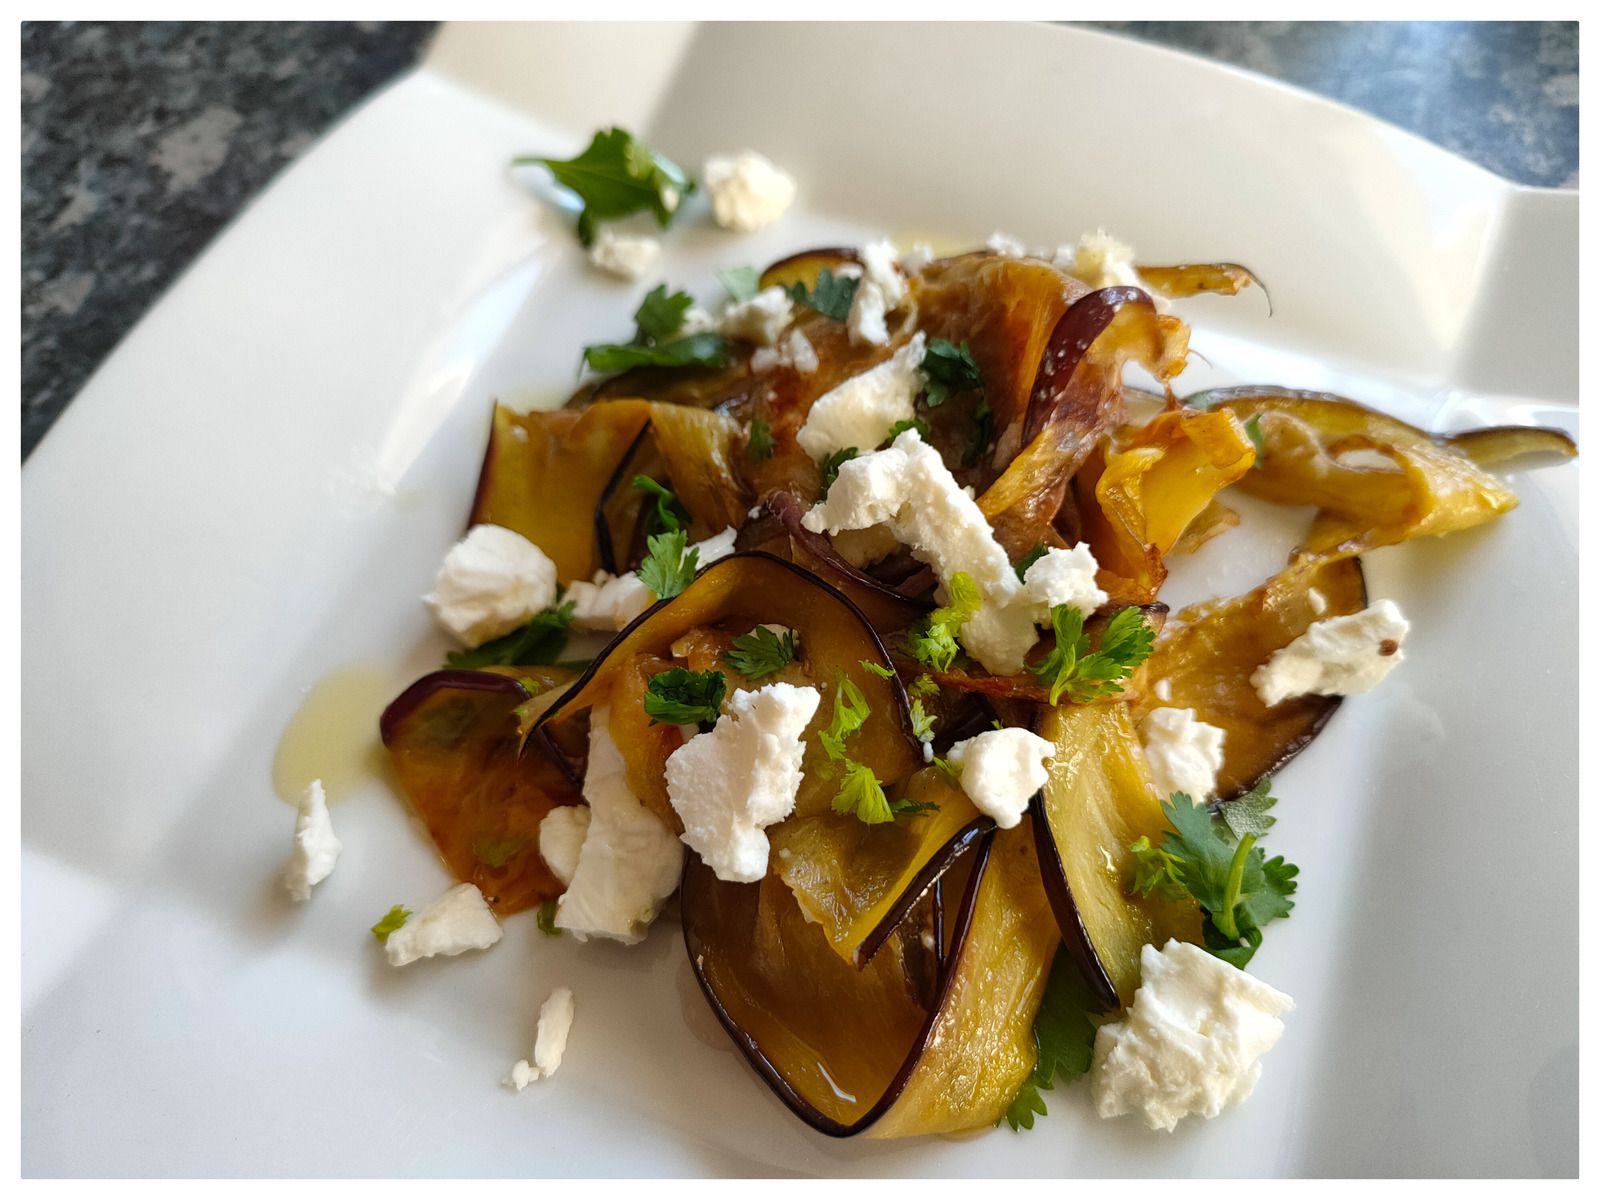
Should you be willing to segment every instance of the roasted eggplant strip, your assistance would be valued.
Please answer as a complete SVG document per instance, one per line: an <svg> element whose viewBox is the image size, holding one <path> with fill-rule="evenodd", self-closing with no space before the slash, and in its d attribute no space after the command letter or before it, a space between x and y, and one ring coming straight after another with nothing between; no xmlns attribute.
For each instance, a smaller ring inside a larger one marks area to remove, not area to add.
<svg viewBox="0 0 1600 1200"><path fill-rule="evenodd" d="M789 288L801 283L809 290L814 290L821 271L826 269L835 274L845 265L859 265L860 259L855 249L843 247L828 247L799 252L774 262L764 270L759 279L759 287L763 289L775 286Z"/></svg>
<svg viewBox="0 0 1600 1200"><path fill-rule="evenodd" d="M1563 431L1554 428L1522 426L1500 426L1473 430L1450 436L1444 439L1451 447L1463 453L1479 466L1497 465L1520 458L1538 455L1553 455L1563 458L1573 458L1579 453L1570 436Z"/></svg>
<svg viewBox="0 0 1600 1200"><path fill-rule="evenodd" d="M1169 299L1181 299L1203 294L1235 295L1253 283L1268 295L1269 316L1271 312L1271 300L1266 288L1252 272L1239 264L1226 263L1157 266L1135 265L1135 270L1143 284L1156 294Z"/></svg>
<svg viewBox="0 0 1600 1200"><path fill-rule="evenodd" d="M581 788L538 742L519 755L520 736L517 709L528 700L529 690L556 691L574 674L557 668L498 668L482 671L447 670L432 673L411 685L384 710L379 730L401 789L428 831L447 867L458 880L477 885L494 911L504 916L558 897L563 890L538 853L539 824L552 808L581 801Z"/></svg>
<svg viewBox="0 0 1600 1200"><path fill-rule="evenodd" d="M866 612L877 629L894 629L904 626L933 607L931 596L910 596L886 584L843 558L825 535L805 529L802 522L810 506L792 493L776 492L766 498L763 507L779 521L790 539L795 561L829 580Z"/></svg>

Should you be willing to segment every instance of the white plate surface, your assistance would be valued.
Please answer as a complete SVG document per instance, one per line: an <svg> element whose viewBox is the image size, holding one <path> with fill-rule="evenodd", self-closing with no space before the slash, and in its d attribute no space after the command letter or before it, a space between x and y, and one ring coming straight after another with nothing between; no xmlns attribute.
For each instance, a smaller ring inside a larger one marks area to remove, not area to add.
<svg viewBox="0 0 1600 1200"><path fill-rule="evenodd" d="M271 784L275 746L309 689L345 666L371 678L348 735L369 746L379 697L437 662L443 647L417 599L466 514L493 398L554 404L571 384L578 346L624 330L640 291L587 272L568 231L507 177L513 153L574 151L600 123L626 123L688 165L712 151L756 146L802 180L802 205L771 231L737 238L694 216L669 237L663 275L711 298L714 269L883 232L979 242L997 227L1048 245L1103 223L1156 262L1224 258L1249 264L1271 287L1274 317L1258 294L1186 303L1198 360L1180 390L1236 380L1339 390L1437 430L1505 420L1577 427L1576 194L1519 189L1386 125L1265 81L1130 42L1042 26L449 28L424 66L351 116L254 204L118 348L24 469L22 1166L27 1174L1571 1174L1577 1167L1576 465L1513 474L1523 505L1491 528L1370 556L1368 582L1414 618L1408 662L1378 693L1352 702L1280 781L1283 814L1272 841L1304 869L1294 918L1274 928L1253 969L1300 1003L1252 1101L1224 1118L1164 1136L1092 1117L1083 1086L1056 1092L1034 1132L896 1144L828 1141L791 1119L708 1023L670 921L634 950L547 940L523 917L493 952L389 971L365 928L392 903L426 901L448 881L380 777L356 774L334 799L344 859L304 909L288 904L277 881L293 819ZM539 1000L562 982L577 993L578 1017L563 1074L516 1097L497 1083L529 1046Z"/></svg>

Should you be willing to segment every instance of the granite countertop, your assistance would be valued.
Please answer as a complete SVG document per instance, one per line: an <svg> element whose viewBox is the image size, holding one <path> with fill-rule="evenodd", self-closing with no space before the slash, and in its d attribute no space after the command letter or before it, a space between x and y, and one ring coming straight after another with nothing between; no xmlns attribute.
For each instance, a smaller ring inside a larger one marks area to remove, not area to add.
<svg viewBox="0 0 1600 1200"><path fill-rule="evenodd" d="M22 30L22 453L25 459L101 360L228 220L343 113L414 62L434 27L408 23L23 23ZM1578 177L1578 30L1575 22L1394 23L1282 22L1104 22L1095 27L1188 50L1308 88L1390 120L1519 183L1576 188Z"/></svg>

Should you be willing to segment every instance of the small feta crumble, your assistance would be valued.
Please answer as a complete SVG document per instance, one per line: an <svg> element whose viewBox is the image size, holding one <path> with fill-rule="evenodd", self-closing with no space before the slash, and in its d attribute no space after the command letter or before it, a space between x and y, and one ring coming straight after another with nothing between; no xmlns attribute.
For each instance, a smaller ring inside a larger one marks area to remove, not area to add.
<svg viewBox="0 0 1600 1200"><path fill-rule="evenodd" d="M909 274L919 274L936 256L932 247L927 241L914 241L909 250L901 259L901 266Z"/></svg>
<svg viewBox="0 0 1600 1200"><path fill-rule="evenodd" d="M775 286L763 290L751 298L731 304L723 312L719 321L719 330L724 336L752 342L762 346L772 346L792 320L794 306L791 297L780 287Z"/></svg>
<svg viewBox="0 0 1600 1200"><path fill-rule="evenodd" d="M847 319L847 327L852 344L887 345L889 340L886 316L904 301L908 288L905 277L899 268L898 252L889 240L878 240L862 245L859 254L861 262L857 270L860 278ZM846 272L842 267L839 273L843 278Z"/></svg>
<svg viewBox="0 0 1600 1200"><path fill-rule="evenodd" d="M634 571L616 575L600 570L588 581L576 581L565 591L564 600L573 603L573 628L586 631L620 631L652 605L656 598ZM734 552L738 530L730 525L720 533L689 546L697 553L696 566L700 569Z"/></svg>
<svg viewBox="0 0 1600 1200"><path fill-rule="evenodd" d="M908 291L907 283L899 267L899 256L896 247L886 238L865 243L859 251L864 281L876 286L882 294L886 307L891 311L904 301Z"/></svg>
<svg viewBox="0 0 1600 1200"><path fill-rule="evenodd" d="M839 450L852 446L865 452L879 445L897 422L912 420L915 415L914 398L923 386L919 370L926 351L926 336L919 331L887 360L843 382L814 401L796 438L800 446L818 463Z"/></svg>
<svg viewBox="0 0 1600 1200"><path fill-rule="evenodd" d="M601 227L588 252L590 263L602 271L626 280L638 280L654 266L661 252L661 242L654 237L618 235L608 227Z"/></svg>
<svg viewBox="0 0 1600 1200"><path fill-rule="evenodd" d="M1315 588L1309 588L1307 594L1307 599L1313 613L1319 616L1327 611L1328 605L1326 598L1322 592Z"/></svg>
<svg viewBox="0 0 1600 1200"><path fill-rule="evenodd" d="M1134 266L1135 250L1101 228L1082 235L1076 245L1058 247L1054 259L1054 264L1071 274L1093 290L1114 286L1144 286Z"/></svg>
<svg viewBox="0 0 1600 1200"><path fill-rule="evenodd" d="M490 524L475 525L446 555L432 590L424 599L440 623L465 645L472 648L514 630L555 601L557 578L555 565L538 546L513 530Z"/></svg>
<svg viewBox="0 0 1600 1200"><path fill-rule="evenodd" d="M284 873L284 884L293 899L300 902L308 901L313 887L331 874L342 850L342 843L334 834L328 811L323 783L318 778L309 784L299 801L291 857Z"/></svg>
<svg viewBox="0 0 1600 1200"><path fill-rule="evenodd" d="M1155 683L1152 690L1155 698L1163 702L1170 702L1172 698L1172 687L1170 678L1163 678Z"/></svg>
<svg viewBox="0 0 1600 1200"><path fill-rule="evenodd" d="M788 367L800 374L810 374L818 369L820 362L814 347L802 330L794 329L777 347L763 347L755 351L751 359L752 370L759 373L778 367Z"/></svg>
<svg viewBox="0 0 1600 1200"><path fill-rule="evenodd" d="M532 1060L521 1060L513 1066L505 1082L519 1092L538 1079L551 1077L558 1070L562 1062L575 1011L573 993L567 987L557 987L541 1005Z"/></svg>
<svg viewBox="0 0 1600 1200"><path fill-rule="evenodd" d="M564 887L569 886L576 871L579 855L590 826L591 814L587 805L562 805L551 810L540 823L538 838L539 853L552 873Z"/></svg>
<svg viewBox="0 0 1600 1200"><path fill-rule="evenodd" d="M1058 605L1070 605L1087 617L1107 602L1108 594L1096 585L1098 564L1090 547L1081 542L1069 549L1053 547L1029 566L1024 577L1024 590L1028 598L1036 607L1036 622L1042 624L1049 620L1050 609Z"/></svg>
<svg viewBox="0 0 1600 1200"><path fill-rule="evenodd" d="M705 308L698 304L692 304L685 311L675 337L686 337L714 331L718 325L717 319Z"/></svg>
<svg viewBox="0 0 1600 1200"><path fill-rule="evenodd" d="M1303 634L1275 653L1253 673L1250 680L1263 704L1269 707L1303 695L1346 695L1369 692L1405 659L1401 646L1411 626L1395 603L1386 599L1357 613L1313 622Z"/></svg>
<svg viewBox="0 0 1600 1200"><path fill-rule="evenodd" d="M988 239L986 243L987 248L997 254L1008 257L1021 257L1027 254L1026 244L1020 239L1010 234L996 230Z"/></svg>
<svg viewBox="0 0 1600 1200"><path fill-rule="evenodd" d="M697 568L702 568L727 556L734 552L738 531L736 527L730 526L717 534L691 545L690 549L697 552Z"/></svg>
<svg viewBox="0 0 1600 1200"><path fill-rule="evenodd" d="M682 838L723 881L754 883L766 876L770 846L764 829L790 815L803 777L804 731L821 703L817 688L776 683L751 691L737 689L712 730L693 737L666 759L668 798L684 824Z"/></svg>
<svg viewBox="0 0 1600 1200"><path fill-rule="evenodd" d="M1024 728L1005 728L987 731L953 745L946 756L949 762L958 769L962 788L980 811L991 817L1000 828L1012 828L1018 824L1030 801L1049 778L1044 763L1054 755L1052 743Z"/></svg>
<svg viewBox="0 0 1600 1200"><path fill-rule="evenodd" d="M886 345L890 340L886 321L888 307L882 291L875 285L869 282L863 282L857 287L847 318L847 331L852 344Z"/></svg>
<svg viewBox="0 0 1600 1200"><path fill-rule="evenodd" d="M453 956L468 950L488 948L500 940L503 932L479 889L471 883L460 883L407 920L405 924L389 934L384 944L389 963L398 968L420 959L438 955Z"/></svg>
<svg viewBox="0 0 1600 1200"><path fill-rule="evenodd" d="M1099 1114L1106 1119L1136 1111L1153 1130L1172 1130L1184 1116L1217 1117L1225 1108L1248 1099L1260 1076L1260 1058L1278 1042L1285 1028L1279 1017L1295 1007L1292 998L1194 945L1171 940L1162 948L1144 945L1141 955L1142 982L1122 1021L1102 1025L1097 1032L1090 1071L1092 1095Z"/></svg>
<svg viewBox="0 0 1600 1200"><path fill-rule="evenodd" d="M796 186L794 179L761 154L746 150L733 155L713 155L705 161L703 175L717 225L739 232L754 232L774 222L789 208L795 198Z"/></svg>
<svg viewBox="0 0 1600 1200"><path fill-rule="evenodd" d="M628 787L625 763L609 731L609 707L595 707L590 714L589 758L582 792L592 814L571 881L559 901L554 924L582 941L601 936L629 944L640 942L666 899L675 891L682 868L683 847L671 829L636 798Z"/></svg>
<svg viewBox="0 0 1600 1200"><path fill-rule="evenodd" d="M1216 792L1216 779L1223 762L1224 729L1196 720L1195 710L1164 707L1151 710L1141 725L1143 748L1153 779L1163 798L1181 791L1197 804L1207 802Z"/></svg>

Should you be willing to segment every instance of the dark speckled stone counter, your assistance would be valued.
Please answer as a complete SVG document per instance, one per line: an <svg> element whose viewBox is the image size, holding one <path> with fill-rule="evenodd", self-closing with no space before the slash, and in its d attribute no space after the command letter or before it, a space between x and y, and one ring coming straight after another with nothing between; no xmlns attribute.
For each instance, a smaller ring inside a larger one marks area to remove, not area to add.
<svg viewBox="0 0 1600 1200"><path fill-rule="evenodd" d="M337 118L416 60L432 26L388 23L23 24L22 29L22 454L29 453L102 359L225 223ZM1578 186L1578 33L1576 23L1116 23L1095 26L1187 50L1300 85L1388 119L1520 183Z"/></svg>

